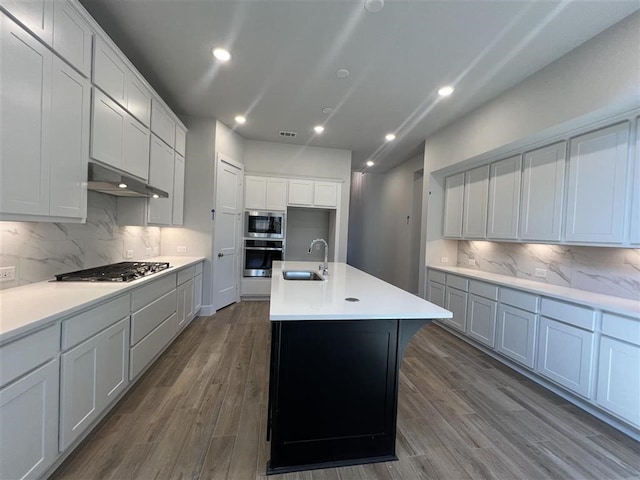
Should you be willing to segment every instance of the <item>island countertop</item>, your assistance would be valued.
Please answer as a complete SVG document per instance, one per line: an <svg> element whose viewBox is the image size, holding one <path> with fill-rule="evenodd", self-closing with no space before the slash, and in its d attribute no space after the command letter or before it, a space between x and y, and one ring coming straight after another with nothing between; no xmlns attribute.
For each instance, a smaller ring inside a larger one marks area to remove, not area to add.
<svg viewBox="0 0 640 480"><path fill-rule="evenodd" d="M273 263L271 287L270 321L300 320L346 320L369 319L432 319L451 318L453 313L344 263L329 263L328 275L322 275L318 268L318 262L283 261ZM317 281L284 280L282 272L286 270L312 270L320 274L325 280ZM347 301L346 298L358 298L357 302Z"/></svg>

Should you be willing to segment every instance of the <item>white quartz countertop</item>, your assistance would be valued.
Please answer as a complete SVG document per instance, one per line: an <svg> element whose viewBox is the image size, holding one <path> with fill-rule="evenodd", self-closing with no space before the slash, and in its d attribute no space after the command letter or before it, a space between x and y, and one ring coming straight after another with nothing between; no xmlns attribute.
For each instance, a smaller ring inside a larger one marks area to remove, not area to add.
<svg viewBox="0 0 640 480"><path fill-rule="evenodd" d="M139 287L148 282L189 266L205 260L205 257L174 257L163 256L144 259L140 261L165 262L170 262L170 268L149 276L129 282L58 282L54 280L40 282L0 291L0 344L23 335L31 331L36 330L52 322L88 308L103 301Z"/></svg>
<svg viewBox="0 0 640 480"><path fill-rule="evenodd" d="M452 313L405 291L344 263L329 263L329 274L325 276L323 281L284 280L282 272L286 270L313 270L320 274L317 262L296 262L286 261L273 263L271 287L270 320L274 321L293 320L342 320L365 319L429 319L452 318ZM358 302L347 302L347 297L358 298Z"/></svg>
<svg viewBox="0 0 640 480"><path fill-rule="evenodd" d="M624 315L640 318L640 299L635 300L601 294L593 292L555 285L498 274L491 273L460 267L427 266L428 268L448 273L456 274L478 280L483 280L503 286L518 289L545 296L589 306L597 310L603 310Z"/></svg>

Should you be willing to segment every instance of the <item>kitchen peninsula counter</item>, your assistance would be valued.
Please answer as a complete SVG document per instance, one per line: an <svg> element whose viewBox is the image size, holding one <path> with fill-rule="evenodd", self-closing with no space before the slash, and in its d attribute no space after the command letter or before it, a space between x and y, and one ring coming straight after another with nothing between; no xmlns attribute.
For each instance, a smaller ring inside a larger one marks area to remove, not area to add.
<svg viewBox="0 0 640 480"><path fill-rule="evenodd" d="M317 262L273 262L270 315L272 330L268 425L268 434L271 441L271 456L267 469L268 474L396 460L395 445L399 371L404 351L410 339L424 324L434 319L451 318L451 312L343 263L329 263L328 275L321 274ZM318 272L324 278L320 281L284 280L284 270L310 270Z"/></svg>

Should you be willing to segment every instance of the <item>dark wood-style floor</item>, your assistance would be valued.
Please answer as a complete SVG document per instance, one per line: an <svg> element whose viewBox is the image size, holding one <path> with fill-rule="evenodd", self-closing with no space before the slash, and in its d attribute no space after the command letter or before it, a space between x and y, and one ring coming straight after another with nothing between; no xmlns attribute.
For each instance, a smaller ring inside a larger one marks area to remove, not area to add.
<svg viewBox="0 0 640 480"><path fill-rule="evenodd" d="M640 479L640 448L639 444L432 324L422 329L408 346L401 370L398 419L397 462L321 470L268 477L274 480L379 480L550 479ZM52 477L56 479L193 479L264 480L269 451L265 440L270 332L267 302L244 302L223 309L214 316L197 318Z"/></svg>

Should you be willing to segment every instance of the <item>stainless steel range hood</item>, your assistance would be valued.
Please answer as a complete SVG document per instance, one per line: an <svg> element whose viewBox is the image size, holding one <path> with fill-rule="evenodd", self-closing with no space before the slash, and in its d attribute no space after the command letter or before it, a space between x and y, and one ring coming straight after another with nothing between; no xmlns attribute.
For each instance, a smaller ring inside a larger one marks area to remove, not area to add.
<svg viewBox="0 0 640 480"><path fill-rule="evenodd" d="M141 197L168 198L169 194L165 191L144 183L137 179L128 175L111 170L101 165L93 163L89 163L88 176L88 189L110 195L128 197Z"/></svg>

